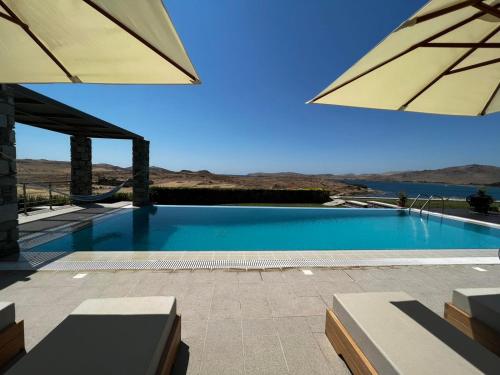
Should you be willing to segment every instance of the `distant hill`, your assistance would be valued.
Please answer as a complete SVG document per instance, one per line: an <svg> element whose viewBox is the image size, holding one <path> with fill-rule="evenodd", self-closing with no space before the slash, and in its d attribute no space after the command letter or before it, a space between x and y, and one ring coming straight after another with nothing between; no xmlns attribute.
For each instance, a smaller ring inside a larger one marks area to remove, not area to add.
<svg viewBox="0 0 500 375"><path fill-rule="evenodd" d="M432 183L460 184L485 185L500 184L500 167L487 165L473 164L469 165L430 170L395 172L380 174L364 174L352 176L353 175L335 176L347 179L360 179L382 181L427 182Z"/></svg>
<svg viewBox="0 0 500 375"><path fill-rule="evenodd" d="M249 176L270 177L286 176L298 178L308 176L313 176L318 178L340 180L362 180L381 181L435 183L474 185L487 185L496 186L500 185L500 167L487 165L473 164L469 165L430 170L389 172L368 174L354 174L352 173L339 175L331 174L319 174L311 175L289 172L267 173L255 173L249 174Z"/></svg>
<svg viewBox="0 0 500 375"><path fill-rule="evenodd" d="M159 167L151 166L150 171L150 178L156 185L174 187L203 187L238 188L293 189L311 189L320 188L329 190L335 194L353 194L367 192L366 188L342 182L352 180L424 182L454 184L466 184L500 186L500 167L476 164L432 170L392 172L377 174L346 174L342 175L326 174L316 174L311 175L292 172L264 173L254 173L246 175L227 175L215 174L205 170L198 171L182 170L178 172ZM23 159L17 161L19 182L66 181L70 181L70 163L66 161L60 161ZM125 180L131 176L131 167L121 167L109 164L93 164L93 174L96 180L101 176L101 180L110 179Z"/></svg>
<svg viewBox="0 0 500 375"><path fill-rule="evenodd" d="M297 174L263 174L243 176L214 174L206 170L197 171L183 170L177 172L159 167L150 166L150 178L155 186L180 187L247 188L260 189L327 189L333 194L353 194L367 192L364 188L344 183L335 179ZM71 172L70 162L61 161L23 159L17 161L18 177L18 182L56 182L69 181ZM131 167L122 167L102 163L93 165L93 176L95 182L100 181L99 185L106 186L107 184L115 185L118 180L124 181L132 176Z"/></svg>

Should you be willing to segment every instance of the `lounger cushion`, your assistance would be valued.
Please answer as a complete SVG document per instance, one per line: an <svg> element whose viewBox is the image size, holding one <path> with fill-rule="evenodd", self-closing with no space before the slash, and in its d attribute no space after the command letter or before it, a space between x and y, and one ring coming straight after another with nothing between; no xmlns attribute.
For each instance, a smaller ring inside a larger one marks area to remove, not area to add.
<svg viewBox="0 0 500 375"><path fill-rule="evenodd" d="M0 302L0 331L1 331L10 325L14 323L15 323L15 307L14 303L10 302Z"/></svg>
<svg viewBox="0 0 500 375"><path fill-rule="evenodd" d="M333 301L333 311L365 355L379 373L384 374L460 374L493 373L500 368L500 359L458 331L447 322L405 293L399 292L365 293L335 294Z"/></svg>
<svg viewBox="0 0 500 375"><path fill-rule="evenodd" d="M494 329L500 332L500 288L464 288L454 290L452 300L453 305L455 306Z"/></svg>
<svg viewBox="0 0 500 375"><path fill-rule="evenodd" d="M12 368L8 374L117 374L155 374L169 334L175 320L176 312L176 302L174 297L140 297L136 298L114 298L86 300L78 307L59 325Z"/></svg>

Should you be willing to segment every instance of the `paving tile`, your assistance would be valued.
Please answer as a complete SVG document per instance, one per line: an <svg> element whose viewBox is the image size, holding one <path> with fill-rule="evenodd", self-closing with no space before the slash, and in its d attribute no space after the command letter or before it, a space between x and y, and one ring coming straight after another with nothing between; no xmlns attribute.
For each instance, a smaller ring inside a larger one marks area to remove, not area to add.
<svg viewBox="0 0 500 375"><path fill-rule="evenodd" d="M178 313L182 315L183 321L196 320L208 320L210 312L210 305L206 304L207 305L201 305L197 303L185 303L181 300L177 300L177 307Z"/></svg>
<svg viewBox="0 0 500 375"><path fill-rule="evenodd" d="M208 321L206 320L187 320L187 321L183 319L182 324L181 331L182 339L184 340L195 337L193 338L202 337L204 341L205 336L206 337Z"/></svg>
<svg viewBox="0 0 500 375"><path fill-rule="evenodd" d="M350 293L359 292L363 291L358 283L350 281L323 281L315 283L316 291L321 295L332 295L338 293Z"/></svg>
<svg viewBox="0 0 500 375"><path fill-rule="evenodd" d="M336 353L332 345L324 333L314 333L313 335L320 349L328 364L331 369L333 374L337 374L350 375L351 373L347 366L340 356Z"/></svg>
<svg viewBox="0 0 500 375"><path fill-rule="evenodd" d="M245 319L271 318L273 315L272 311L267 299L258 299L254 298L252 299L242 299L240 303L241 303L241 317Z"/></svg>
<svg viewBox="0 0 500 375"><path fill-rule="evenodd" d="M345 292L403 290L414 297L437 314L442 316L444 302L450 300L453 289L460 287L480 287L497 286L500 275L500 266L483 266L489 272L477 272L468 265L438 266L364 268L341 270L313 269L313 275L307 278L300 270L259 272L250 271L234 272L190 271L163 272L147 271L88 272L84 279L73 279L75 272L0 272L0 300L10 300L16 303L17 318L25 320L26 345L29 350L44 337L85 299L113 296L136 295L175 295L178 299L178 309L183 319L182 340L183 346L174 374L232 374L285 374L288 370L276 359L280 356L274 352L276 342L275 338L258 339L263 336L278 337L283 349L290 374L347 373L347 368L333 350L324 333L325 308L331 304L333 294ZM259 355L259 350L267 345L271 349ZM258 340L266 340L259 348ZM265 253L272 258L273 253ZM114 259L121 254L113 254Z"/></svg>
<svg viewBox="0 0 500 375"><path fill-rule="evenodd" d="M239 297L241 301L248 300L267 300L267 290L266 285L262 282L257 283L240 283L238 286L238 291Z"/></svg>
<svg viewBox="0 0 500 375"><path fill-rule="evenodd" d="M242 334L242 324L240 319L234 319L232 320L212 320L208 322L207 329L207 338L223 336L239 337L241 340Z"/></svg>
<svg viewBox="0 0 500 375"><path fill-rule="evenodd" d="M138 297L143 296L156 296L161 295L163 289L163 285L159 283L149 282L140 282L131 288L129 290L128 296Z"/></svg>
<svg viewBox="0 0 500 375"><path fill-rule="evenodd" d="M287 371L287 367L279 339L277 335L267 335L263 336L250 336L244 337L245 369L247 371L251 373L260 373L264 370L269 369L282 373Z"/></svg>
<svg viewBox="0 0 500 375"><path fill-rule="evenodd" d="M226 283L224 284L231 283L238 283L238 273L233 271L225 270L215 270L214 272L213 270L214 281L217 283Z"/></svg>
<svg viewBox="0 0 500 375"><path fill-rule="evenodd" d="M132 284L124 283L125 284L117 283L113 283L102 287L100 293L99 298L117 298L129 296L131 292L135 285L136 284Z"/></svg>
<svg viewBox="0 0 500 375"><path fill-rule="evenodd" d="M239 361L217 360L212 360L210 361L203 361L201 367L200 374L207 375L239 375L244 374L244 365L243 360Z"/></svg>
<svg viewBox="0 0 500 375"><path fill-rule="evenodd" d="M263 281L261 277L260 272L256 271L249 271L245 272L238 272L237 275L239 284L240 283L258 283Z"/></svg>
<svg viewBox="0 0 500 375"><path fill-rule="evenodd" d="M296 282L293 282L292 286L291 284L291 289L295 296L300 297L319 296L319 295L315 286L315 284L311 281L300 281Z"/></svg>
<svg viewBox="0 0 500 375"><path fill-rule="evenodd" d="M324 315L326 311L326 305L320 297L297 297L295 300L295 314L301 316L320 315Z"/></svg>
<svg viewBox="0 0 500 375"><path fill-rule="evenodd" d="M213 320L222 319L236 319L241 318L241 306L239 298L231 296L223 297L218 296L213 298L210 312L209 319Z"/></svg>
<svg viewBox="0 0 500 375"><path fill-rule="evenodd" d="M315 316L307 316L306 319L310 329L312 333L320 333L324 334L325 330L326 318L326 310L325 308L324 314Z"/></svg>
<svg viewBox="0 0 500 375"><path fill-rule="evenodd" d="M236 283L231 283L227 284L223 283L217 283L214 288L213 297L215 298L219 297L226 298L230 298L239 299L239 285Z"/></svg>
<svg viewBox="0 0 500 375"><path fill-rule="evenodd" d="M156 271L154 272L149 272L144 275L140 281L140 284L145 284L149 283L157 285L162 285L160 286L167 285L171 280L171 276L172 272L162 271Z"/></svg>
<svg viewBox="0 0 500 375"><path fill-rule="evenodd" d="M292 286L291 284L283 283L271 283L266 285L266 295L270 298L276 298L280 299L287 298L291 298L295 297L295 295L292 290Z"/></svg>
<svg viewBox="0 0 500 375"><path fill-rule="evenodd" d="M203 358L203 362L219 362L225 365L233 363L239 363L243 369L243 345L241 337L219 336L207 336L204 349Z"/></svg>
<svg viewBox="0 0 500 375"><path fill-rule="evenodd" d="M286 367L280 366L274 366L276 367L260 368L255 368L253 367L249 369L245 369L245 374L248 375L288 375L289 373Z"/></svg>
<svg viewBox="0 0 500 375"><path fill-rule="evenodd" d="M280 337L300 335L306 335L311 333L309 325L307 319L304 317L281 317L274 319L277 331Z"/></svg>
<svg viewBox="0 0 500 375"><path fill-rule="evenodd" d="M281 271L262 271L261 274L262 280L266 283L284 283L285 281Z"/></svg>
<svg viewBox="0 0 500 375"><path fill-rule="evenodd" d="M242 319L242 328L243 338L251 336L255 336L276 335L278 334L277 328L275 320L271 318L265 319Z"/></svg>
<svg viewBox="0 0 500 375"><path fill-rule="evenodd" d="M333 372L321 351L316 341L311 333L306 333L308 334L280 336L281 342L285 356L289 371L292 374L330 374Z"/></svg>

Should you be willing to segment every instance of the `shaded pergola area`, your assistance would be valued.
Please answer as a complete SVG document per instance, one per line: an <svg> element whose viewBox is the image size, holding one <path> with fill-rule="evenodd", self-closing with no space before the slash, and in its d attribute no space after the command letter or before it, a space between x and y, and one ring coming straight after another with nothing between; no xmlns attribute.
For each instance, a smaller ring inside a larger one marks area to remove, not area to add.
<svg viewBox="0 0 500 375"><path fill-rule="evenodd" d="M15 126L16 122L69 135L71 140L71 184L70 191L72 195L92 195L92 138L122 139L132 141L133 165L133 201L135 206L141 206L149 204L149 142L139 135L102 120L19 85L11 84L2 84L0 91L0 247L0 256L19 252L18 239L17 207ZM40 143L40 148L50 149L50 145Z"/></svg>

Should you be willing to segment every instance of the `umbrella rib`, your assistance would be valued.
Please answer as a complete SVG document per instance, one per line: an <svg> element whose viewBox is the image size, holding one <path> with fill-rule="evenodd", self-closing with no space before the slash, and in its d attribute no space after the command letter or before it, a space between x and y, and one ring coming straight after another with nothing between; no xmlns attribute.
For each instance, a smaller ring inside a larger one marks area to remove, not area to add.
<svg viewBox="0 0 500 375"><path fill-rule="evenodd" d="M403 110L416 99L436 83L455 67L463 61L475 51L479 48L475 47L470 49L456 60L441 73L430 82L415 95L411 98L404 104L400 108L400 110ZM500 25L491 32L480 41L480 44L484 43L495 35L500 31Z"/></svg>
<svg viewBox="0 0 500 375"><path fill-rule="evenodd" d="M461 3L457 4L441 9L435 11L415 18L407 21L400 26L397 30L407 27L413 26L413 25L428 21L459 10L465 8L469 6L476 6L484 0L469 0Z"/></svg>
<svg viewBox="0 0 500 375"><path fill-rule="evenodd" d="M500 43L471 43L455 42L449 43L451 42L437 43L433 42L435 43L425 43L420 47L427 48L482 48L500 48Z"/></svg>
<svg viewBox="0 0 500 375"><path fill-rule="evenodd" d="M485 105L483 109L480 113L482 116L486 114L486 111L490 105L492 101L496 95L498 91L500 88L500 83L498 83L495 89L492 93Z"/></svg>
<svg viewBox="0 0 500 375"><path fill-rule="evenodd" d="M493 6L480 2L478 3L473 5L474 7L498 18L500 18L500 10L497 8Z"/></svg>
<svg viewBox="0 0 500 375"><path fill-rule="evenodd" d="M83 0L84 4L85 3L119 27L157 54L176 68L191 79L193 83L198 83L199 79L192 74L173 60L149 42L138 34L115 17L106 11L90 0Z"/></svg>
<svg viewBox="0 0 500 375"><path fill-rule="evenodd" d="M496 58L494 59L488 60L478 63L467 66L449 71L447 75L458 73L469 70L478 68L489 65L495 64L500 62L500 58Z"/></svg>
<svg viewBox="0 0 500 375"><path fill-rule="evenodd" d="M40 48L66 75L72 82L75 82L75 78L57 58L30 29L28 25L23 22L4 2L3 0L0 0L0 4L5 10L14 20L13 22L20 26L28 35Z"/></svg>
<svg viewBox="0 0 500 375"><path fill-rule="evenodd" d="M423 44L428 43L435 39L447 34L452 31L463 26L484 15L485 14L484 10L477 13L435 34L409 47L405 50L390 58L357 75L341 84L328 90L312 99L309 103L312 103L353 82L376 70L397 59L419 48Z"/></svg>
<svg viewBox="0 0 500 375"><path fill-rule="evenodd" d="M28 26L21 22L16 19L15 19L8 15L3 13L0 13L0 18L2 18L7 20L17 25L23 27L25 27Z"/></svg>

